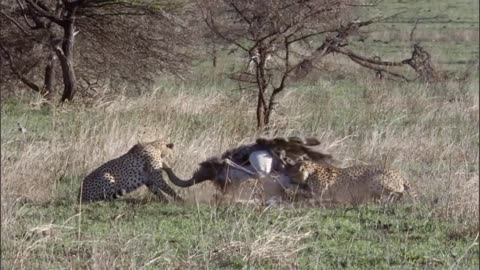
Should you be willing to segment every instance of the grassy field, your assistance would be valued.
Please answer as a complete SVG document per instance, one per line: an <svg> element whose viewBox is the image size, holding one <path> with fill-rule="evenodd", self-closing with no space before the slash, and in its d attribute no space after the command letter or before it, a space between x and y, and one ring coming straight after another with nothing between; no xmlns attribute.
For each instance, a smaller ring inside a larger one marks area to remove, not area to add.
<svg viewBox="0 0 480 270"><path fill-rule="evenodd" d="M240 59L233 61L222 56L215 71L207 61L196 67L187 81L161 80L151 93L134 97L111 95L93 102L78 102L60 107L38 106L38 98L26 93L2 101L1 112L1 240L2 269L388 269L479 269L479 146L478 1L441 1L433 6L431 1L383 1L377 11L387 15L408 8L417 9L417 16L441 16L432 22L420 23L416 33L431 53L438 68L461 73L469 68L475 69L466 81L448 81L436 84L408 83L375 80L374 75L340 58L325 58L325 65L335 72L314 72L303 81L290 85L281 98L273 119L273 127L267 134L255 131L255 93L236 91L237 85L227 80L224 74L245 64ZM177 190L188 201L184 204L162 204L144 189L115 202L78 205L75 200L83 177L104 162L120 155L137 142L166 138L175 143L176 160L172 165L181 176L188 177L199 161L260 136L258 135L314 135L321 139L323 148L341 162L341 166L382 163L399 170L416 188L420 198L415 202L408 199L396 205L333 209L285 206L270 209L212 203L212 186L207 183L189 189ZM411 11L399 18L383 25L388 28L372 29L371 36L358 49L373 48L389 59L409 58L409 32L416 18ZM17 129L17 121L28 130L22 134Z"/></svg>
<svg viewBox="0 0 480 270"><path fill-rule="evenodd" d="M23 205L18 212L16 234L7 236L17 240L13 242L2 242L3 256L2 268L49 269L71 268L114 269L239 269L243 268L268 269L408 269L422 268L435 269L453 266L458 269L474 269L478 264L478 247L471 238L458 233L452 224L436 220L430 211L407 205L387 208L369 207L336 210L306 209L281 209L267 210L239 207L226 207L168 205L152 202L120 202L95 204L84 207L80 227L76 216L78 209L67 201L36 205ZM32 220L44 227L35 227L37 233L31 233Z"/></svg>
<svg viewBox="0 0 480 270"><path fill-rule="evenodd" d="M318 269L347 268L353 269L430 268L478 269L478 254L478 83L474 80L460 93L456 84L432 87L417 84L379 83L344 80L335 82L327 80L315 87L300 87L281 97L282 108L275 117L275 131L280 135L316 135L321 138L324 148L342 162L342 166L369 163L386 163L402 172L418 189L419 201L413 204L409 199L395 206L332 210L303 208L271 209L267 210L211 204L212 186L207 184L179 192L189 201L184 205L166 205L158 202L142 189L123 201L78 206L75 200L82 178L99 164L121 154L138 141L148 141L161 137L168 137L176 143L176 161L173 165L182 176L189 176L199 161L257 136L254 126L254 112L248 97L238 100L237 95L206 87L200 90L182 86L176 91L159 90L155 95L136 98L117 98L87 106L74 105L61 108L37 107L24 102L6 102L2 108L2 265L7 269L112 268L183 269L213 268ZM17 120L27 128L26 134L18 133L16 125Z"/></svg>

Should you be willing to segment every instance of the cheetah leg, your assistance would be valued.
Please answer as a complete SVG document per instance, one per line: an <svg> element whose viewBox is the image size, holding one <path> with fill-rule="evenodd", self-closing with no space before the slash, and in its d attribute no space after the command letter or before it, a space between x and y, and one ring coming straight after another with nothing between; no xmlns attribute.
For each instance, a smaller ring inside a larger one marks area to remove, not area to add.
<svg viewBox="0 0 480 270"><path fill-rule="evenodd" d="M99 200L109 201L114 200L122 196L123 195L120 190L118 193L114 188L110 187L103 189L101 194L99 198Z"/></svg>
<svg viewBox="0 0 480 270"><path fill-rule="evenodd" d="M148 189L158 197L161 202L168 202L168 200L163 194L161 191L161 190L158 185L157 185L153 182L149 181L146 185Z"/></svg>
<svg viewBox="0 0 480 270"><path fill-rule="evenodd" d="M384 196L380 196L384 199L379 199L379 201L383 204L390 204L398 202L401 198L403 194L399 193L401 194L389 190L383 193Z"/></svg>
<svg viewBox="0 0 480 270"><path fill-rule="evenodd" d="M150 178L148 182L147 187L157 196L165 198L161 192L162 191L171 196L174 200L179 201L183 201L183 199L166 183L163 177L162 172L161 170L154 170L154 171L150 173Z"/></svg>
<svg viewBox="0 0 480 270"><path fill-rule="evenodd" d="M403 193L395 193L393 196L393 202L397 202L401 200L403 196Z"/></svg>

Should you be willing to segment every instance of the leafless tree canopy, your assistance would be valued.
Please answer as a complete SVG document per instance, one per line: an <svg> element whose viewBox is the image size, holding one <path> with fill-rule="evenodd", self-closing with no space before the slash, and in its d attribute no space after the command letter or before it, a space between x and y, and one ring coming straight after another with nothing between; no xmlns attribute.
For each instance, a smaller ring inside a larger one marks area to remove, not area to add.
<svg viewBox="0 0 480 270"><path fill-rule="evenodd" d="M167 73L179 75L187 69L190 58L187 48L191 40L189 32L182 17L188 6L167 1L161 4L147 0L126 2L120 1L86 0L71 1L67 0L52 1L8 0L1 4L0 21L2 25L2 33L0 41L0 48L2 75L2 86L18 79L34 90L43 94L52 93L54 87L47 85L59 80L59 74L65 74L62 64L62 54L66 54L65 39L72 45L73 78L74 86L78 86L83 94L102 86L116 86L128 83L129 87L136 86L140 89L160 74ZM67 29L68 22L72 22L71 27ZM73 98L73 94L64 99Z"/></svg>
<svg viewBox="0 0 480 270"><path fill-rule="evenodd" d="M101 9L95 8L87 8L78 20L77 24L80 31L77 41L77 46L82 49L78 57L80 65L78 69L79 75L86 81L93 83L100 78L109 78L111 84L127 83L131 86L137 86L137 89L145 89L145 84L151 82L161 74L170 73L179 76L188 69L190 58L187 48L190 42L190 32L182 18L181 9L172 7L168 10L157 10L146 7L140 8L120 5ZM129 14L128 16L120 14Z"/></svg>
<svg viewBox="0 0 480 270"><path fill-rule="evenodd" d="M203 0L202 4L207 22L216 33L246 50L250 47L266 44L283 46L283 38L288 37L290 42L315 36L328 31L333 31L349 20L349 16L352 10L352 1L347 0L341 1L320 0L314 1L279 0L265 1L211 0Z"/></svg>
<svg viewBox="0 0 480 270"><path fill-rule="evenodd" d="M355 6L353 0L343 0L339 1L323 0L308 1L288 0L257 1L227 0L202 0L201 5L207 25L216 35L247 52L251 61L255 64L255 68L233 75L234 79L247 83L254 84L258 90L257 117L257 124L259 128L263 128L269 124L270 117L275 105L275 96L285 88L285 83L301 63L302 56L293 49L296 44L307 43L321 35L335 32L350 21ZM272 66L268 64L271 59L277 59L277 64Z"/></svg>
<svg viewBox="0 0 480 270"><path fill-rule="evenodd" d="M17 78L21 80L36 91L41 91L41 88L34 83L39 80L41 76L36 73L42 63L46 61L45 46L48 46L49 37L47 29L36 26L34 21L30 22L23 16L23 12L17 7L15 1L6 1L0 4L1 11L0 18L1 29L0 44L1 67L2 75L0 78L0 83L5 86L7 82L16 81ZM35 30L30 31L30 24Z"/></svg>

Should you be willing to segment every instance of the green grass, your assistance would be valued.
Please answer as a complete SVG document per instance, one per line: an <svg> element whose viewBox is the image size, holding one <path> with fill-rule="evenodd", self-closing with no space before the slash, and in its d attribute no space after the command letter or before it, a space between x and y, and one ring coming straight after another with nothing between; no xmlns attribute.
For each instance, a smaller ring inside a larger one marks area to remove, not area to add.
<svg viewBox="0 0 480 270"><path fill-rule="evenodd" d="M358 67L336 56L324 60L334 66L334 71L315 71L303 81L289 84L279 100L272 122L274 126L270 131L260 134L255 130L255 90L237 91L238 84L226 78L226 73L246 67L241 55L221 52L215 71L208 60L198 62L185 82L163 77L152 94L146 96L114 97L108 102L97 101L90 105L76 104L59 107L40 107L28 104L38 98L29 95L2 100L1 113L2 240L1 245L2 269L351 269L479 269L478 224L479 152L478 67L466 83L450 81L432 85L373 80L373 72ZM358 208L322 209L305 207L270 209L223 205L195 204L192 198L211 198L211 185L178 191L190 202L184 205L162 204L140 193L119 201L78 206L75 201L81 181L86 174L104 162L122 154L138 141L146 141L166 137L175 143L175 169L183 176L189 176L199 161L258 136L271 135L314 135L321 139L323 147L345 166L368 163L386 163L399 170L417 188L420 195L417 204L408 201L392 206L365 206ZM409 34L417 17L442 16L432 21L418 23L416 36L430 52L437 68L459 72L466 70L469 61L478 61L478 1L429 1L385 0L371 14L393 14L405 9L410 10L393 20L364 29L372 32L364 42L351 42L352 48L368 56L379 55L385 60L397 60L409 57L411 52ZM27 134L17 132L17 121L27 128ZM42 234L30 230L51 224Z"/></svg>
<svg viewBox="0 0 480 270"><path fill-rule="evenodd" d="M478 1L472 0L458 0L454 1L444 0L433 2L426 0L414 1L416 0L384 0L378 1L378 5L364 9L361 8L360 11L368 16L377 15L390 16L396 14L399 15L386 21L393 28L397 27L406 32L409 31L417 19L419 19L419 24L422 28L426 28L431 31L438 31L447 29L470 30L478 29L479 23L479 15L478 11L479 5Z"/></svg>
<svg viewBox="0 0 480 270"><path fill-rule="evenodd" d="M461 71L465 70L467 62L478 62L479 54L479 2L472 0L462 0L458 1L442 0L433 2L429 0L382 0L376 6L367 8L360 8L359 20L366 20L379 16L386 17L399 13L397 17L361 28L360 33L366 37L363 43L358 41L358 36L354 34L350 37L349 48L362 55L370 57L378 56L385 60L394 60L398 61L410 58L412 51L410 37L410 33L418 18L419 20L416 28L413 42L419 42L431 54L436 70ZM240 50L235 54L227 54L228 50L219 54L217 72L211 73L211 61L201 62L194 73L199 78L211 77L210 83L225 73L246 68L246 53ZM325 37L321 36L313 39L312 47L316 48L322 44ZM343 70L347 64L337 66L338 70ZM349 65L357 65L349 61ZM326 76L323 71L320 76Z"/></svg>
<svg viewBox="0 0 480 270"><path fill-rule="evenodd" d="M27 269L92 268L102 262L115 268L150 269L161 269L178 267L192 269L246 269L287 269L295 266L301 269L419 269L429 268L444 269L456 265L457 269L477 269L479 265L478 254L478 245L471 246L473 238L457 234L452 224L435 219L428 207L419 208L414 206L389 207L371 206L333 210L319 209L280 209L260 210L242 207L223 207L168 205L154 202L124 201L83 205L80 227L78 221L78 206L68 201L40 205L28 203L20 206L17 213L17 235L9 235L9 246L2 245L2 269L16 269L21 265ZM50 237L22 233L43 224L55 224ZM15 262L13 250L24 253L23 262ZM97 261L99 257L104 261Z"/></svg>
<svg viewBox="0 0 480 270"><path fill-rule="evenodd" d="M479 269L477 232L478 197L472 197L479 185L465 186L469 179L478 175L478 116L467 110L478 101L478 86L473 83L460 93L456 86L426 87L420 84L388 84L377 86L361 80L322 81L316 86L298 86L281 99L282 110L291 122L276 131L285 134L292 130L323 136L324 145L333 145L335 141L350 135L350 140L333 151L334 156L379 162L384 155L393 154L394 164L420 188L420 202L413 204L407 202L392 206L366 206L358 208L323 209L303 207L265 210L238 206L199 204L167 205L133 194L131 199L82 206L81 211L75 200L79 186L85 174L103 162L122 153L137 140L168 135L177 144L178 166L184 175L190 174L196 163L212 153L218 153L248 137L255 136L252 115L239 114L248 110L247 104L227 95L199 114L193 107L210 102L219 94L212 89L196 93L193 88L185 88L181 95L167 92L154 96L115 103L113 111L77 106L38 109L12 102L3 107L2 122L2 269L126 269L339 269ZM209 194L207 189L181 190L183 196ZM16 121L22 122L29 131L24 136L16 131ZM54 223L44 234L31 233L32 229ZM156 129L153 133L142 134L143 122ZM188 102L187 106L172 110L172 105ZM275 115L276 122L285 116ZM452 97L458 98L453 102L447 101Z"/></svg>

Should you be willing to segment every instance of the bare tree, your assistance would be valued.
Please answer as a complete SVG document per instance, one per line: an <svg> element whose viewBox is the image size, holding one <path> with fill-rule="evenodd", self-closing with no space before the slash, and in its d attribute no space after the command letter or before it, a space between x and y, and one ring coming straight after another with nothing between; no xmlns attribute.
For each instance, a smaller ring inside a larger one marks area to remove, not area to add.
<svg viewBox="0 0 480 270"><path fill-rule="evenodd" d="M376 18L364 21L360 21L350 22L336 30L334 36L327 36L322 44L308 57L304 59L298 66L302 71L302 76L304 76L312 70L314 62L328 54L333 53L337 53L345 56L356 64L369 69L374 70L378 79L383 79L385 74L393 78L398 78L410 82L419 79L425 82L436 82L443 79L447 75L444 73L437 72L431 61L431 55L421 46L419 42L415 42L413 38L413 34L417 24L413 26L410 36L410 41L412 45L412 53L410 57L406 59L397 61L382 61L378 55L371 57L364 56L347 48L349 44L349 38L353 33L357 34L359 29L366 26L384 21L388 19L393 18L401 13L398 13L392 16ZM393 70L392 69L404 67L406 66L414 70L416 77L410 78L401 72Z"/></svg>
<svg viewBox="0 0 480 270"><path fill-rule="evenodd" d="M0 55L2 72L1 81L2 85L13 79L18 79L33 90L45 95L48 91L47 87L51 86L53 78L51 59L54 53L52 50L48 58L43 47L48 44L51 37L48 31L52 29L51 23L47 24L40 20L28 20L27 11L21 1L17 3L10 1L5 3L0 4L0 21L2 26L2 30L0 42ZM43 86L39 86L37 82L39 77L31 74L37 72L41 63L49 61L45 70L45 75Z"/></svg>
<svg viewBox="0 0 480 270"><path fill-rule="evenodd" d="M257 103L257 127L261 129L268 127L272 113L275 108L277 95L284 90L290 79L298 80L306 76L314 68L314 63L319 61L325 56L333 53L346 56L355 63L375 71L378 77L386 75L403 79L408 81L420 78L428 81L436 78L436 73L431 64L429 55L418 43L413 46L414 50L410 58L399 61L382 61L377 55L371 58L363 56L347 48L350 42L349 37L358 33L359 28L383 21L391 17L370 19L363 21L353 18L358 9L370 5L360 3L354 0L311 0L307 1L285 0L256 1L251 0L200 0L200 6L203 12L204 19L210 30L219 37L247 53L249 57L248 69L231 74L231 78L245 84L253 85L258 92ZM400 73L390 70L390 67L408 66L414 69L418 76L414 78L410 78ZM320 46L313 46L316 42L320 42Z"/></svg>
<svg viewBox="0 0 480 270"><path fill-rule="evenodd" d="M296 44L326 33L334 31L347 22L353 8L352 1L345 0L337 1L324 0L310 1L286 0L260 1L246 0L203 0L201 3L206 23L212 31L223 39L235 45L247 53L254 64L252 68L233 74L231 77L242 82L254 84L258 90L257 105L257 127L261 129L267 127L276 104L276 96L285 89L287 79L292 75L297 65L301 63L301 57L292 49ZM277 59L274 65L267 65L268 59Z"/></svg>
<svg viewBox="0 0 480 270"><path fill-rule="evenodd" d="M59 0L55 1L29 0L9 0L10 3L1 6L0 21L5 26L0 43L2 66L8 67L10 71L7 78L17 78L32 89L43 94L53 93L56 63L59 63L64 86L61 101L72 100L78 87L80 77L80 85L88 87L99 83L103 84L115 82L138 82L164 72L179 74L184 71L190 58L185 49L189 42L185 26L178 13L185 7L168 1L161 4L147 0L129 2L108 0ZM43 86L38 86L39 76L44 78ZM40 66L44 66L44 72L40 72Z"/></svg>

